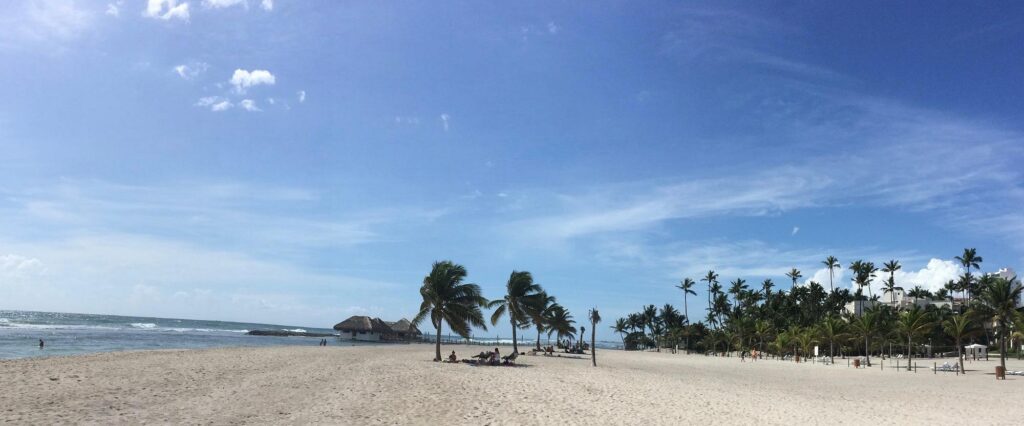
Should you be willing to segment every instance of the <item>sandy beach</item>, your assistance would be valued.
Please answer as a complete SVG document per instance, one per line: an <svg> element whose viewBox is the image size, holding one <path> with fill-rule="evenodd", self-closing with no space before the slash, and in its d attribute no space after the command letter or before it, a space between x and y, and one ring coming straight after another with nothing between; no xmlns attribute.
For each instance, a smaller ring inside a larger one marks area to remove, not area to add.
<svg viewBox="0 0 1024 426"><path fill-rule="evenodd" d="M967 421L977 424L1009 424L1021 421L1020 395L1024 394L1024 377L1011 377L998 383L990 372L998 361L970 363L967 376L932 372L922 367L917 374L891 370L847 368L845 360L831 366L765 360L742 362L738 359L664 353L599 351L599 367L592 368L589 359L565 354L561 357L524 356L519 367L478 367L465 364L434 363L432 346L412 345L362 347L288 347L129 352L0 362L0 418L6 423L35 424L66 423L181 423L204 424L264 423L305 424L655 424L683 423L740 424L867 424L919 424ZM481 347L443 347L464 357L478 352ZM1012 360L1009 369L1024 370L1024 363Z"/></svg>

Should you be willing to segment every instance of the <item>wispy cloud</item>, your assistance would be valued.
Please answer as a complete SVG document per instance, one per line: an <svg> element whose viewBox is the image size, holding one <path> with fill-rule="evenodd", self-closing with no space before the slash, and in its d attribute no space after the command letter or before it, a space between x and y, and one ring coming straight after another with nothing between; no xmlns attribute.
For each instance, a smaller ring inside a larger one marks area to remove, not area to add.
<svg viewBox="0 0 1024 426"><path fill-rule="evenodd" d="M206 71L210 66L204 62L189 62L191 63L177 65L173 69L176 74L183 79L187 80L191 80L197 77Z"/></svg>
<svg viewBox="0 0 1024 426"><path fill-rule="evenodd" d="M167 21L176 19L188 22L190 18L189 3L187 2L178 3L178 0L148 0L146 9L143 12L143 16Z"/></svg>
<svg viewBox="0 0 1024 426"><path fill-rule="evenodd" d="M800 230L801 229L797 226L792 227L791 236L795 236Z"/></svg>
<svg viewBox="0 0 1024 426"><path fill-rule="evenodd" d="M0 48L41 50L48 53L65 51L66 47L74 41L93 29L95 21L94 13L87 9L81 8L73 1L40 0L25 2L14 2L4 5L4 9L0 15L0 27L5 28L0 33Z"/></svg>
<svg viewBox="0 0 1024 426"><path fill-rule="evenodd" d="M214 112L220 112L229 109L233 106L232 102L226 98L218 96L207 96L199 99L195 104L195 106L207 108Z"/></svg>
<svg viewBox="0 0 1024 426"><path fill-rule="evenodd" d="M266 11L272 11L274 7L274 3L273 0L262 0L261 3L261 8Z"/></svg>
<svg viewBox="0 0 1024 426"><path fill-rule="evenodd" d="M244 99L239 101L238 105L243 109L250 112L257 112L262 111L256 104L255 100L248 99Z"/></svg>
<svg viewBox="0 0 1024 426"><path fill-rule="evenodd" d="M440 119L442 123L443 130L446 132L449 130L449 125L450 115L446 113L444 113L440 115Z"/></svg>
<svg viewBox="0 0 1024 426"><path fill-rule="evenodd" d="M203 0L203 6L209 8L226 8L234 6L241 6L247 9L248 8L248 4L247 0Z"/></svg>

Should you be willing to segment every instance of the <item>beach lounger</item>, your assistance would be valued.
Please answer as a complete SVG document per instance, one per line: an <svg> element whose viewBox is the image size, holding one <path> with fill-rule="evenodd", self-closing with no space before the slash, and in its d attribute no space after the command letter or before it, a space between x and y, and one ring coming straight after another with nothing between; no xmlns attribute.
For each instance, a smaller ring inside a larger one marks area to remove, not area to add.
<svg viewBox="0 0 1024 426"><path fill-rule="evenodd" d="M513 352L509 355L501 357L503 361L507 364L515 364L515 361L518 357L518 352Z"/></svg>

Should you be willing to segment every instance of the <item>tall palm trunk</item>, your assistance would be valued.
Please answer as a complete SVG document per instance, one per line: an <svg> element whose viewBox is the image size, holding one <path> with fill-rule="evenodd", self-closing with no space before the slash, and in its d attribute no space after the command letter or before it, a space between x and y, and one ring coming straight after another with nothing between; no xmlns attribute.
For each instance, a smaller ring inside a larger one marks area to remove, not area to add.
<svg viewBox="0 0 1024 426"><path fill-rule="evenodd" d="M957 336L956 343L958 351L958 360L961 374L965 374L963 357L962 348L962 340L958 337Z"/></svg>
<svg viewBox="0 0 1024 426"><path fill-rule="evenodd" d="M908 352L907 371L911 371L911 365L913 357L912 344L910 336L908 336Z"/></svg>
<svg viewBox="0 0 1024 426"><path fill-rule="evenodd" d="M596 366L596 324L592 323L592 329L591 344L592 364L595 368Z"/></svg>
<svg viewBox="0 0 1024 426"><path fill-rule="evenodd" d="M542 328L538 327L538 332L536 344L536 349L539 350L541 349L540 345L540 341L541 329Z"/></svg>
<svg viewBox="0 0 1024 426"><path fill-rule="evenodd" d="M517 340L517 335L516 331L517 327L516 321L512 318L511 311L510 313L510 322L512 326L512 330L513 350L514 352L518 353Z"/></svg>
<svg viewBox="0 0 1024 426"><path fill-rule="evenodd" d="M441 332L441 324L435 324L436 330L436 338L435 357L434 361L437 362L442 360L441 355L441 346L440 342Z"/></svg>

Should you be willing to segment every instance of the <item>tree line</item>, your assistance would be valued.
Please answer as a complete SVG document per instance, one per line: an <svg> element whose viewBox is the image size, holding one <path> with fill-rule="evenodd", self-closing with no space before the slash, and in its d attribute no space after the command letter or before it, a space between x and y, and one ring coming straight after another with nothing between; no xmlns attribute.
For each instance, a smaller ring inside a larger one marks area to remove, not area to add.
<svg viewBox="0 0 1024 426"><path fill-rule="evenodd" d="M723 352L755 350L779 356L809 356L816 345L828 345L828 357L833 358L837 350L846 355L864 355L869 364L871 355L896 347L912 358L919 343L926 341L956 346L957 354L962 355L963 340L977 338L988 343L999 342L1001 364L1004 368L1008 340L1024 340L1024 314L1016 308L1023 289L1017 279L971 273L979 270L983 260L972 247L956 258L965 271L958 280L950 281L934 293L917 286L906 293L915 300L909 309L901 309L895 302L895 273L902 268L896 259L885 262L880 270L872 261L855 260L847 264L857 290L835 289L833 273L842 266L837 258L829 256L821 262L829 271L829 291L813 280L806 285L797 285L802 273L796 267L784 274L793 282L790 291L772 290L776 284L769 278L755 286L740 277L730 281L725 288L716 271L709 271L697 281L685 277L676 287L682 291L684 311L680 313L671 303L659 307L650 305L616 320L611 329L620 335L624 349L675 349L680 346L687 351ZM696 296L697 285L705 285L708 293L703 321L691 322L687 310L689 296ZM883 273L883 286L890 295L890 305L863 302L879 302L882 296L871 293L870 282ZM848 312L843 308L856 300L869 307ZM918 300L948 300L949 304L919 306ZM954 303L957 292L961 295L961 304Z"/></svg>
<svg viewBox="0 0 1024 426"><path fill-rule="evenodd" d="M417 315L411 321L414 326L428 319L436 331L435 361L441 361L440 339L442 325L446 323L454 333L468 339L472 328L477 327L486 330L483 309L493 309L490 319L491 325L496 325L506 316L512 328L513 351L518 352L517 331L533 328L537 331L536 349L540 350L540 335L545 332L549 338L553 333L559 341L564 338L572 341L577 333L576 322L568 310L557 302L556 297L547 293L533 278L532 273L525 271L512 271L506 284L506 293L501 299L489 300L483 297L478 284L464 282L467 276L466 267L449 261L438 261L433 264L430 274L424 277L420 291L422 302ZM588 311L588 319L591 324L591 348L596 337L594 326L601 321L599 311L595 308ZM579 331L582 337L585 327L581 326ZM596 360L591 349L594 365Z"/></svg>

